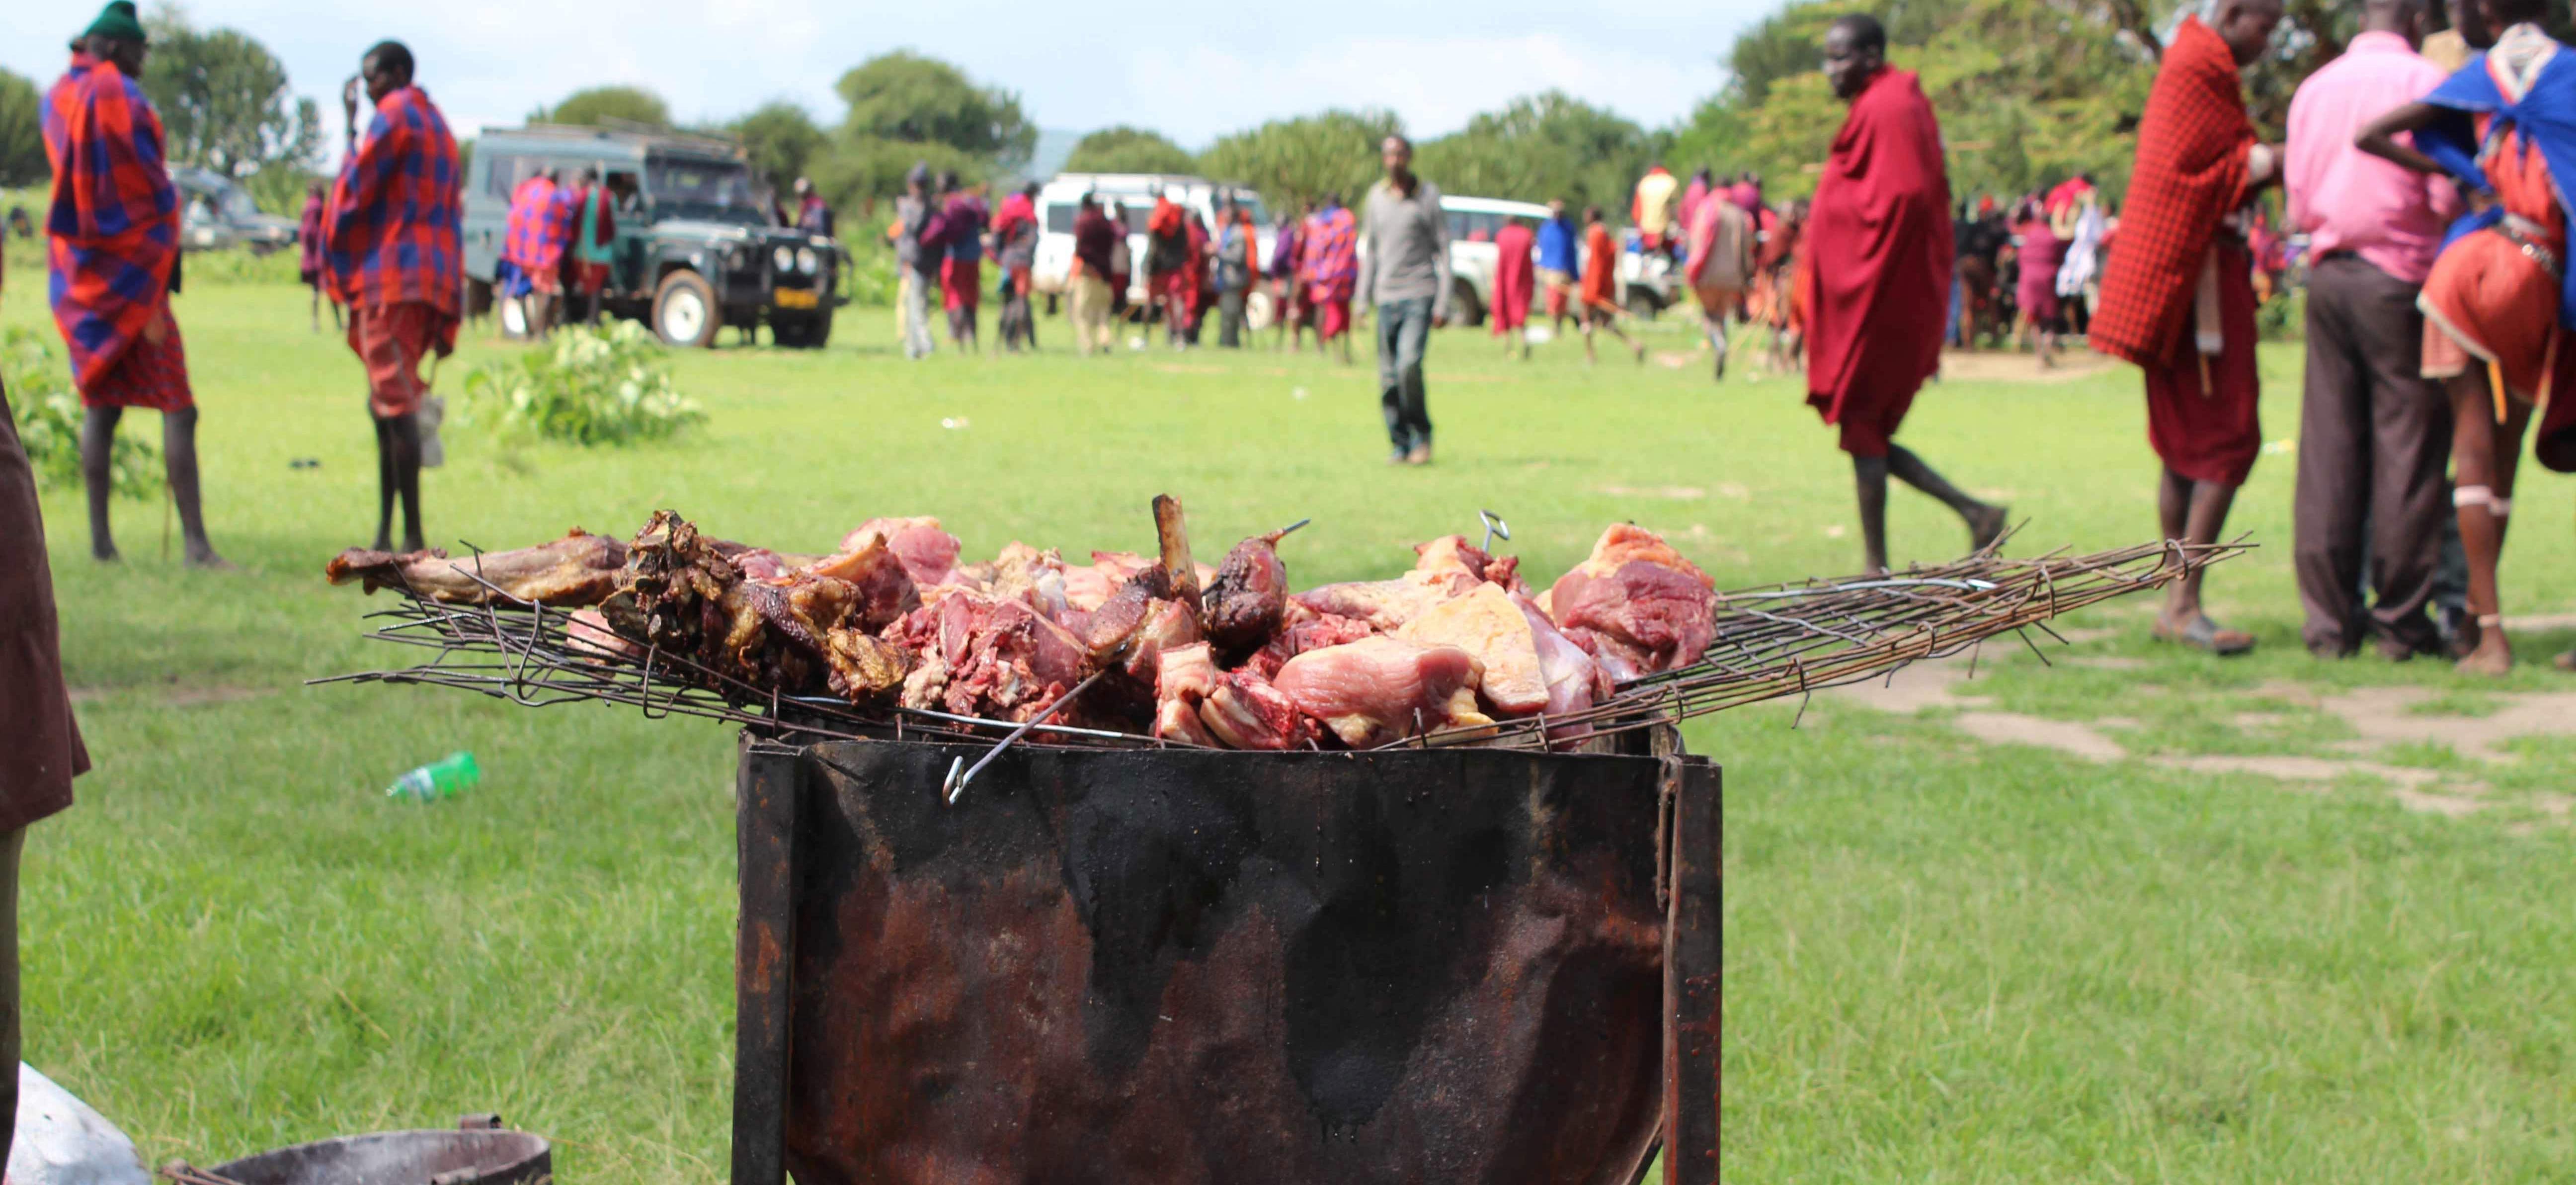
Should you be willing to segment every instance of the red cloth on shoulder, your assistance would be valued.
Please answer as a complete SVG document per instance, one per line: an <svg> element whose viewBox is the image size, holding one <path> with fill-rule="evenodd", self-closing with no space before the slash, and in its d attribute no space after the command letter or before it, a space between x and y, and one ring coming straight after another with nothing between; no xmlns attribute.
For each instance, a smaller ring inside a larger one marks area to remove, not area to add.
<svg viewBox="0 0 2576 1185"><path fill-rule="evenodd" d="M2256 135L2245 110L2238 68L2226 43L2196 17L2186 17L2167 49L2139 123L2135 164L2122 217L2118 249L2109 254L2089 332L2092 348L2148 369L2183 364L2192 347L2192 310L2197 283L2222 219L2243 202L2249 152Z"/></svg>
<svg viewBox="0 0 2576 1185"><path fill-rule="evenodd" d="M1913 72L1884 68L1857 96L1832 148L1812 202L1805 240L1808 265L1800 282L1807 325L1809 401L1828 424L1845 425L1841 446L1856 456L1880 456L1918 389L1938 368L1954 254L1947 182L1937 119Z"/></svg>

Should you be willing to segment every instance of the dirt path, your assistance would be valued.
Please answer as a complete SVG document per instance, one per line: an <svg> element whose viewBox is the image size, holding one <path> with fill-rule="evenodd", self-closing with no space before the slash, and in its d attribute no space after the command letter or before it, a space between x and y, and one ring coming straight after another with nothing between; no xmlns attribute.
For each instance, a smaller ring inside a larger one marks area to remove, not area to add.
<svg viewBox="0 0 2576 1185"><path fill-rule="evenodd" d="M1827 694L1839 701L1907 716L1935 709L1951 711L1950 724L1983 743L2036 746L2097 764L2143 759L2167 768L2203 774L2250 774L2320 790L2351 781L2377 782L2409 809L2457 817L2495 805L2490 785L2474 776L2476 767L2510 768L2522 759L2504 746L2524 737L2576 737L2576 689L2552 692L2493 692L2469 700L2466 713L2442 710L2463 706L2421 686L2386 686L2325 693L2302 684L2278 681L2257 686L2253 696L2277 703L2284 712L2238 712L2229 721L2240 732L2256 736L2289 724L2291 709L2328 713L2348 726L2353 737L2330 744L2337 756L2261 753L2134 757L2116 734L2136 727L2136 721L2106 716L2088 722L2052 719L1994 709L1991 698L1977 694L1968 657L1910 665L1889 679L1835 689ZM2465 772L2392 764L2389 749L2446 747L2473 767ZM2145 658L2079 655L2054 660L2095 669L2130 670L2151 667ZM2544 793L2525 802L2545 814L2564 819L2576 798ZM2528 632L2562 627L2554 618L2509 623ZM2101 634L2070 636L2079 646Z"/></svg>

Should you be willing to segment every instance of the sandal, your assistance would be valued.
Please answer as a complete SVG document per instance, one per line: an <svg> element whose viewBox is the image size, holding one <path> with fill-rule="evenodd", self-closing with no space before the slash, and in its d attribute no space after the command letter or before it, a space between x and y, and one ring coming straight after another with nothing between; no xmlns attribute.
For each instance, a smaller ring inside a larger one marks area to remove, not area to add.
<svg viewBox="0 0 2576 1185"><path fill-rule="evenodd" d="M2160 619L2150 632L2156 641L2176 643L2222 657L2240 655L2251 651L2256 643L2254 637L2242 631L2223 629L2203 613L2195 617L2187 626L2177 631Z"/></svg>

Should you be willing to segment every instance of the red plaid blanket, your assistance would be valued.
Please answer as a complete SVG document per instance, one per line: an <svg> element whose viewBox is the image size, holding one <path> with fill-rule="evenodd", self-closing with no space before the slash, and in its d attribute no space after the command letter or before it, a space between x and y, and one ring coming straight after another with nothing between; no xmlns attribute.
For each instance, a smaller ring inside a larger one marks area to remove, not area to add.
<svg viewBox="0 0 2576 1185"><path fill-rule="evenodd" d="M354 308L377 308L415 301L454 316L462 284L460 175L457 146L440 112L421 89L406 86L381 101L361 143L343 165L325 219L324 257L341 299Z"/></svg>
<svg viewBox="0 0 2576 1185"><path fill-rule="evenodd" d="M85 53L73 53L69 72L48 91L43 114L43 135L54 175L48 222L51 308L66 342L78 387L87 391L108 373L166 307L168 285L178 257L179 202L163 161L163 127L140 87L116 68Z"/></svg>
<svg viewBox="0 0 2576 1185"><path fill-rule="evenodd" d="M2249 149L2256 139L2243 102L2238 69L2226 43L2196 17L2186 17L2167 49L2139 125L2137 154L2115 250L2109 254L2089 335L2094 349L2146 368L2177 364L2188 347L2194 294L2204 261L2224 217L2243 202Z"/></svg>

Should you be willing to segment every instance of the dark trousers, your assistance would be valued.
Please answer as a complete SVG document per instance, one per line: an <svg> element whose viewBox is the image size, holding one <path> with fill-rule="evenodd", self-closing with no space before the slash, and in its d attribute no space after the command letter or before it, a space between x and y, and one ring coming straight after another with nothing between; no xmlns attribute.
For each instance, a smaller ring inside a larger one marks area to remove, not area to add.
<svg viewBox="0 0 2576 1185"><path fill-rule="evenodd" d="M2311 650L2349 654L2371 635L2411 648L2431 648L2437 635L2426 611L2439 561L2443 519L2451 515L2445 478L2450 446L2450 412L2443 386L2420 376L2421 315L2414 306L2418 289L2353 256L2336 254L2318 263L2309 280L2306 367L2294 508L2293 564L2305 612L2303 639ZM2375 600L2366 606L2358 595L2366 556Z"/></svg>
<svg viewBox="0 0 2576 1185"><path fill-rule="evenodd" d="M1433 297L1418 298L1378 303L1378 353L1384 418L1393 447L1400 452L1429 445L1432 435L1422 369L1432 317Z"/></svg>
<svg viewBox="0 0 2576 1185"><path fill-rule="evenodd" d="M1239 288L1222 293L1218 299L1220 318L1219 346L1226 348L1239 348L1246 319L1247 293Z"/></svg>

